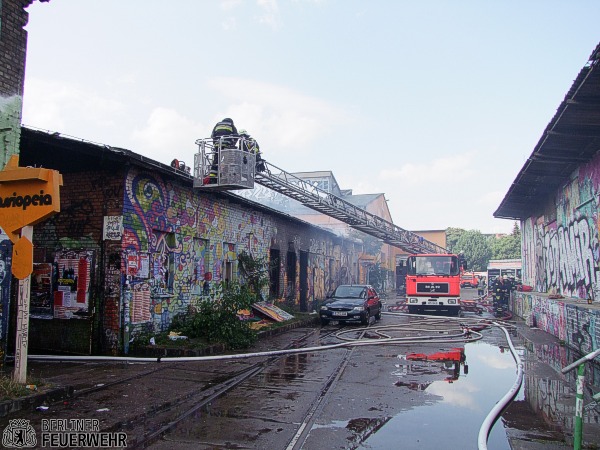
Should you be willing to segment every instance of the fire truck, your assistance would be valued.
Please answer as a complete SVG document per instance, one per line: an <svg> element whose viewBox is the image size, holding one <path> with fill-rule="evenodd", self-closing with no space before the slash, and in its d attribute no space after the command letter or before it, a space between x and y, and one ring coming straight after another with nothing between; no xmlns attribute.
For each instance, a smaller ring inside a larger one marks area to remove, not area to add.
<svg viewBox="0 0 600 450"><path fill-rule="evenodd" d="M478 283L478 279L474 272L465 272L467 271L463 272L462 271L460 287L468 287L473 288L477 287Z"/></svg>
<svg viewBox="0 0 600 450"><path fill-rule="evenodd" d="M407 257L406 293L408 312L413 314L444 313L451 315L458 315L460 310L460 293L461 271L466 269L467 264L462 255L450 254L414 254Z"/></svg>

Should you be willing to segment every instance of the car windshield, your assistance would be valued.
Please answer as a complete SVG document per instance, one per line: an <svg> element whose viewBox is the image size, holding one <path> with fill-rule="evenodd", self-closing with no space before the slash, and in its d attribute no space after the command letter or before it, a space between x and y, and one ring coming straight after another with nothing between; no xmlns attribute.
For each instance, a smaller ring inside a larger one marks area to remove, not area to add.
<svg viewBox="0 0 600 450"><path fill-rule="evenodd" d="M366 294L366 288L363 286L338 286L333 295L333 297L354 298L365 298Z"/></svg>

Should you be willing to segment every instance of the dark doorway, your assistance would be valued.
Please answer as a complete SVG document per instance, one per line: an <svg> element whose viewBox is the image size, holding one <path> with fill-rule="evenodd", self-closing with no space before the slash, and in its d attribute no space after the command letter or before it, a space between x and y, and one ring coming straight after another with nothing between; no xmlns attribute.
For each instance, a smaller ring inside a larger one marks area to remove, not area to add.
<svg viewBox="0 0 600 450"><path fill-rule="evenodd" d="M286 288L285 299L293 303L295 302L296 292L295 288L296 278L296 266L297 260L296 253L287 251L286 277Z"/></svg>
<svg viewBox="0 0 600 450"><path fill-rule="evenodd" d="M308 252L304 251L300 251L300 269L299 292L300 312L308 312L308 304L307 300L308 292Z"/></svg>
<svg viewBox="0 0 600 450"><path fill-rule="evenodd" d="M407 267L404 261L400 261L396 267L396 289L397 295L402 296L406 296L406 283Z"/></svg>
<svg viewBox="0 0 600 450"><path fill-rule="evenodd" d="M270 249L270 255L269 262L270 260L269 271L269 295L271 299L275 299L280 298L280 279L279 275L280 265L280 251L277 249Z"/></svg>

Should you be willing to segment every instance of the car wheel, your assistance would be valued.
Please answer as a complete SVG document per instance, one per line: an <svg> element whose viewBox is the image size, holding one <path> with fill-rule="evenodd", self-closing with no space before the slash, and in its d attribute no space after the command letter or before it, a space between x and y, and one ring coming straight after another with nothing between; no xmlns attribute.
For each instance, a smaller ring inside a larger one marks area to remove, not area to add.
<svg viewBox="0 0 600 450"><path fill-rule="evenodd" d="M328 325L330 321L331 320L322 318L321 321L321 325L324 326Z"/></svg>
<svg viewBox="0 0 600 450"><path fill-rule="evenodd" d="M364 325L369 325L370 313L368 309L366 309L363 316L361 316L361 324Z"/></svg>

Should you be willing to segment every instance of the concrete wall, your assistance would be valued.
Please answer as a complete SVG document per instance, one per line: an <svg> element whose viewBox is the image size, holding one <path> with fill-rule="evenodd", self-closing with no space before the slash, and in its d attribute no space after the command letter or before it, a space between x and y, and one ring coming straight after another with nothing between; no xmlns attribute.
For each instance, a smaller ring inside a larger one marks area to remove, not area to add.
<svg viewBox="0 0 600 450"><path fill-rule="evenodd" d="M557 292L566 297L585 299L591 294L595 302L600 302L599 277L599 266L600 252L598 235L599 223L598 211L600 200L600 153L592 161L582 166L570 176L570 181L559 190L543 209L543 213L529 218L521 223L523 244L522 252L523 266L523 282L532 286L538 292Z"/></svg>

